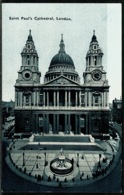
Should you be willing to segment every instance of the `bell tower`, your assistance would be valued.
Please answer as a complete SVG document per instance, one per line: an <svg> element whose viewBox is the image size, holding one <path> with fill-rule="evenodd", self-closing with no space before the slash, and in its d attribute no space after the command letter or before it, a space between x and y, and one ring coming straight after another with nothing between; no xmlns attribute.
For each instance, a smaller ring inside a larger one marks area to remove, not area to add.
<svg viewBox="0 0 124 195"><path fill-rule="evenodd" d="M98 84L100 85L104 83L104 84L108 82L106 79L106 73L103 69L102 60L103 54L102 50L99 46L96 35L95 36L95 31L94 29L93 34L90 44L89 49L86 55L86 69L84 73L83 72L84 82L87 86L88 85L92 83L94 85L98 85Z"/></svg>
<svg viewBox="0 0 124 195"><path fill-rule="evenodd" d="M103 54L102 50L99 46L96 35L95 36L95 31L93 31L93 35L89 46L89 49L86 55L86 68L84 74L83 72L84 81L84 85L83 83L84 89L85 108L86 107L87 107L91 110L90 115L90 127L92 130L92 135L93 135L101 133L108 133L109 129L108 123L109 117L109 88L108 81L106 77L106 73L103 68L102 60Z"/></svg>
<svg viewBox="0 0 124 195"><path fill-rule="evenodd" d="M40 83L41 72L40 74L39 70L38 63L39 58L37 52L35 48L34 42L31 34L31 30L29 30L29 34L25 45L21 53L22 60L22 64L20 69L18 73L18 80L17 78L16 83L20 83L22 84L29 83L33 84L34 83Z"/></svg>
<svg viewBox="0 0 124 195"><path fill-rule="evenodd" d="M15 132L21 132L23 128L24 133L25 132L28 132L33 131L34 127L32 122L34 115L32 115L33 111L33 107L34 108L36 109L39 105L40 97L40 90L39 85L40 87L40 81L41 73L39 72L38 61L39 59L34 43L31 33L31 30L29 30L29 35L28 35L26 43L21 53L21 57L22 61L21 64L20 69L18 72L18 79L16 80L15 89Z"/></svg>

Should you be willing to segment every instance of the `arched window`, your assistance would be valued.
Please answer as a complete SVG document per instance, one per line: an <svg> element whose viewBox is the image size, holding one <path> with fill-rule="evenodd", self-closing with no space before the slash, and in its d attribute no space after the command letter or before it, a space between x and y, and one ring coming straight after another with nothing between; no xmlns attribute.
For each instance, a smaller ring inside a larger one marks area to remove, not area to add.
<svg viewBox="0 0 124 195"><path fill-rule="evenodd" d="M33 64L35 64L35 56L33 56Z"/></svg>
<svg viewBox="0 0 124 195"><path fill-rule="evenodd" d="M95 56L94 59L94 64L97 65L97 56Z"/></svg>
<svg viewBox="0 0 124 195"><path fill-rule="evenodd" d="M27 64L30 65L30 57L31 56L27 55Z"/></svg>
<svg viewBox="0 0 124 195"><path fill-rule="evenodd" d="M39 117L39 126L43 126L43 117Z"/></svg>
<svg viewBox="0 0 124 195"><path fill-rule="evenodd" d="M97 96L94 96L95 100L95 104L98 104L99 102L99 96L95 95Z"/></svg>
<svg viewBox="0 0 124 195"><path fill-rule="evenodd" d="M89 65L91 65L91 57L89 55Z"/></svg>

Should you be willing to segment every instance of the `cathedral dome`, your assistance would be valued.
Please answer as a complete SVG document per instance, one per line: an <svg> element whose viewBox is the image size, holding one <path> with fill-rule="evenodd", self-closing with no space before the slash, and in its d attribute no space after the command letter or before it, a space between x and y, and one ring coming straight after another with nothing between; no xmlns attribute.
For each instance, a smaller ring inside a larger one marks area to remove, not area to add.
<svg viewBox="0 0 124 195"><path fill-rule="evenodd" d="M60 64L64 64L73 65L74 66L73 60L72 59L69 55L64 52L60 52L54 56L51 61L50 66Z"/></svg>
<svg viewBox="0 0 124 195"><path fill-rule="evenodd" d="M67 54L66 55L65 49L65 45L63 39L63 35L61 35L60 48L59 52L53 57L50 63L49 69L48 70L45 75L44 80L44 82L48 82L60 76L60 75L64 75L63 76L68 78L74 81L79 83L80 81L80 79L77 72L76 73L74 63L71 57Z"/></svg>
<svg viewBox="0 0 124 195"><path fill-rule="evenodd" d="M67 54L66 55L64 41L63 40L63 36L61 39L60 45L60 49L58 53L59 54L57 54L53 57L51 61L50 66L60 64L58 65L65 64L74 66L74 63L71 57Z"/></svg>

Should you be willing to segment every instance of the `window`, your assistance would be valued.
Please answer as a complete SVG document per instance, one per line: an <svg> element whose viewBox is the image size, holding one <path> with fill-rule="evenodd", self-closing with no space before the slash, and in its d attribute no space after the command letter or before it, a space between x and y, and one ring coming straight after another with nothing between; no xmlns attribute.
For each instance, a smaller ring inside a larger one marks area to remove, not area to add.
<svg viewBox="0 0 124 195"><path fill-rule="evenodd" d="M26 105L29 105L29 96L26 96Z"/></svg>
<svg viewBox="0 0 124 195"><path fill-rule="evenodd" d="M27 62L29 66L30 64L30 58L28 54L27 56Z"/></svg>
<svg viewBox="0 0 124 195"><path fill-rule="evenodd" d="M89 65L91 65L91 57L89 55Z"/></svg>
<svg viewBox="0 0 124 195"><path fill-rule="evenodd" d="M33 56L33 64L35 64L35 56Z"/></svg>
<svg viewBox="0 0 124 195"><path fill-rule="evenodd" d="M100 122L97 118L96 120L95 118L93 126L93 130L94 132L99 130Z"/></svg>
<svg viewBox="0 0 124 195"><path fill-rule="evenodd" d="M98 104L99 100L99 96L94 96L95 100L95 104Z"/></svg>
<svg viewBox="0 0 124 195"><path fill-rule="evenodd" d="M83 107L84 103L84 94L81 94L81 104Z"/></svg>
<svg viewBox="0 0 124 195"><path fill-rule="evenodd" d="M39 126L43 126L43 117L39 117Z"/></svg>
<svg viewBox="0 0 124 195"><path fill-rule="evenodd" d="M82 128L86 127L85 126L85 122L84 118L81 117L80 122L81 129Z"/></svg>
<svg viewBox="0 0 124 195"><path fill-rule="evenodd" d="M94 64L97 65L97 56L95 56L94 59Z"/></svg>

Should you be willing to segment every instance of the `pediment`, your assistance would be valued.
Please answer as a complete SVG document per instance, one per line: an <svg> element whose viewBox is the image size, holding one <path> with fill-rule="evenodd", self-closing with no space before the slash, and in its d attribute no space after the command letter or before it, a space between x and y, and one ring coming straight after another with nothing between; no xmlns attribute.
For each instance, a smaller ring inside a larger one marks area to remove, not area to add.
<svg viewBox="0 0 124 195"><path fill-rule="evenodd" d="M53 80L46 83L44 84L48 86L54 85L56 86L60 85L58 86L63 85L67 86L65 85L75 86L79 86L80 84L74 81L73 81L70 79L64 76L58 76L60 77L56 78Z"/></svg>

